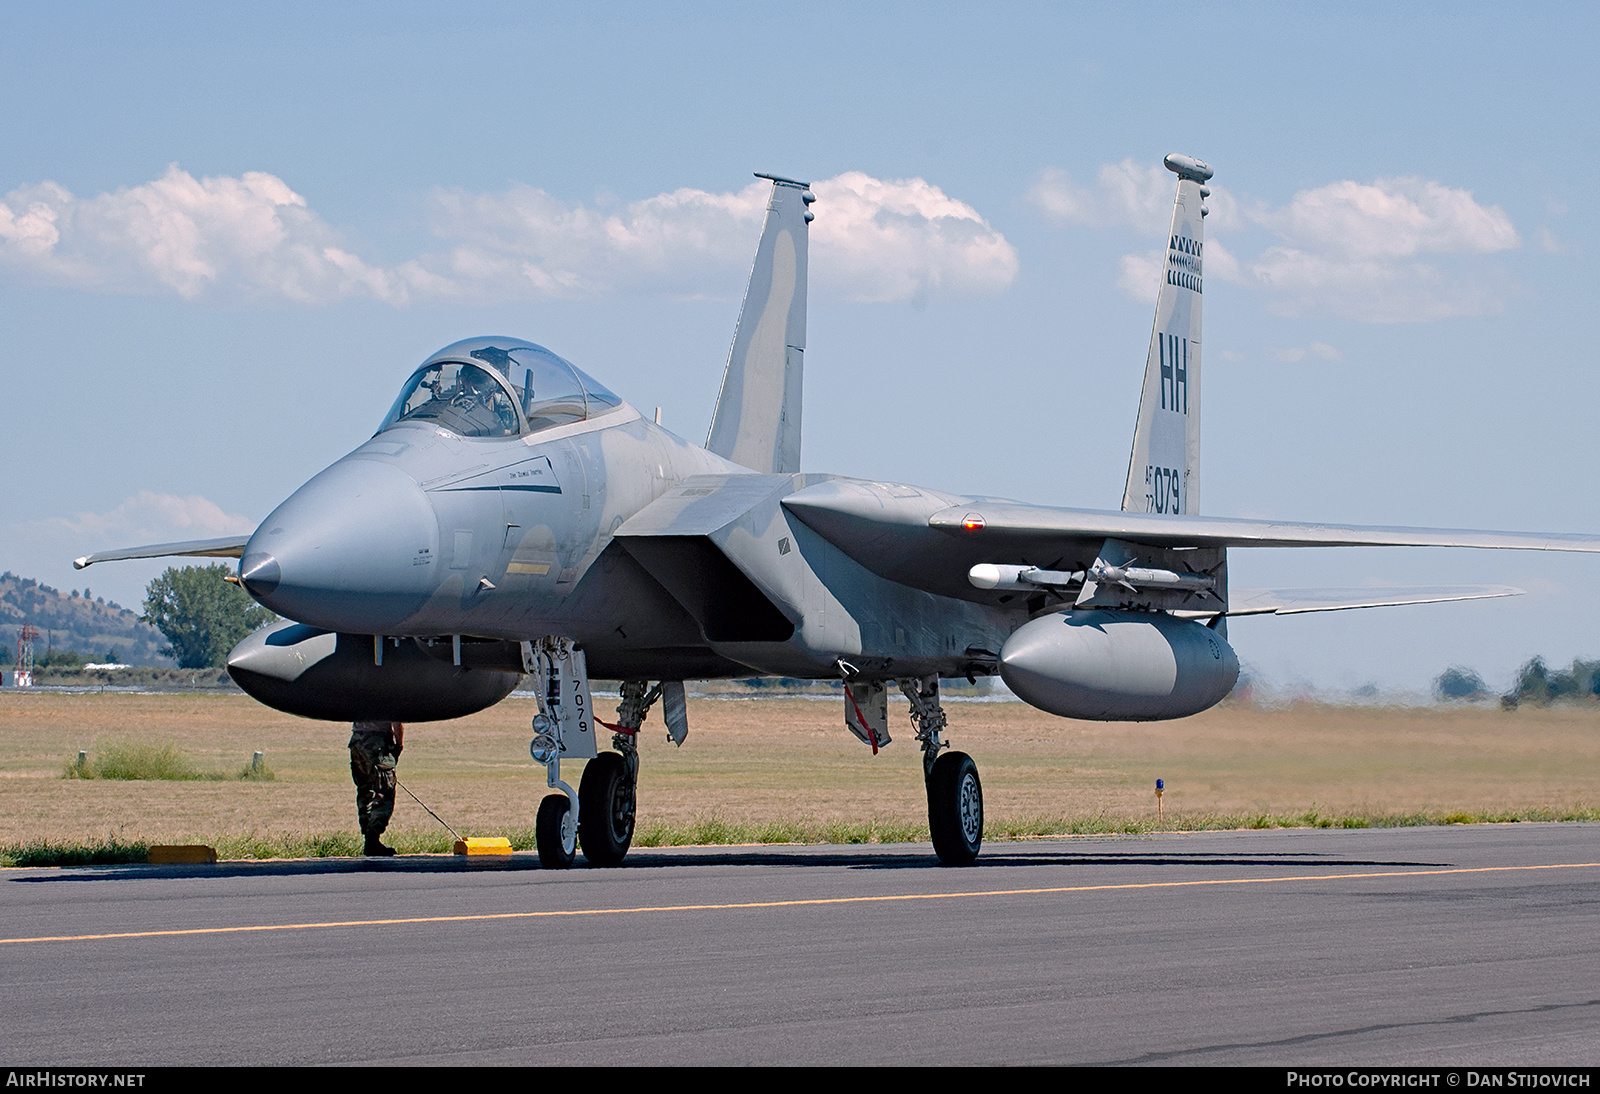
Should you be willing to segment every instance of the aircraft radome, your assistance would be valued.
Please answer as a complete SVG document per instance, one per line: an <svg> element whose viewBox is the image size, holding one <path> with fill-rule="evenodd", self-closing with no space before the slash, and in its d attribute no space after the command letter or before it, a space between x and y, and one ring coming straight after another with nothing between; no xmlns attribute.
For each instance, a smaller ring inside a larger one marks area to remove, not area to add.
<svg viewBox="0 0 1600 1094"><path fill-rule="evenodd" d="M806 184L770 175L771 199L706 445L675 437L553 351L509 337L467 338L433 354L410 375L374 437L303 485L246 537L98 552L75 563L167 556L238 557L242 587L286 621L251 635L230 653L228 670L243 689L271 707L315 719L419 721L459 717L495 704L531 674L540 701L530 750L553 788L536 815L537 848L545 866L569 866L578 845L596 866L621 862L634 834L638 729L657 700L675 742L688 733L683 680L772 675L842 681L845 726L875 751L888 744L888 689L904 692L923 759L933 845L944 863L969 864L981 849L982 787L972 758L945 748L939 679L998 674L1023 701L1064 718L1166 720L1205 711L1229 693L1240 669L1225 634L1229 615L1319 611L1515 594L1507 587L1230 591L1226 559L1229 548L1384 545L1448 546L1600 552L1600 537L1283 523L1198 516L1206 163L1174 154L1164 160L1179 181L1121 510L1060 509L800 470L810 192ZM589 675L622 681L616 726L594 717ZM560 779L562 759L588 759L578 791Z"/></svg>

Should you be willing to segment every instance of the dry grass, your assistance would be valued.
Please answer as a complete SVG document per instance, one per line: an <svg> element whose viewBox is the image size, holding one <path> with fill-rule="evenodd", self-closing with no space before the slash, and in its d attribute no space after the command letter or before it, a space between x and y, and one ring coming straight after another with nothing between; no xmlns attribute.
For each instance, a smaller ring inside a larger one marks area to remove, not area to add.
<svg viewBox="0 0 1600 1094"><path fill-rule="evenodd" d="M1064 721L1013 703L951 703L949 739L980 762L991 836L1023 837L1065 831L1142 831L1154 828L1154 780L1166 779L1164 828L1294 824L1354 825L1524 818L1600 818L1600 708L1500 709L1382 709L1307 707L1278 711L1223 707L1177 723L1115 724ZM0 692L0 845L12 849L69 847L106 854L147 843L205 841L236 855L343 853L354 849L354 804L344 726L294 719L233 695L22 694ZM642 742L639 843L899 840L926 837L921 765L902 706L892 709L896 742L875 758L842 728L842 714L831 701L706 699L690 701L691 736L681 751L666 743L658 721L647 723ZM523 846L545 782L526 752L533 702L516 698L471 718L411 727L399 771L407 785L464 834L507 834ZM63 768L85 749L92 763L109 745L169 742L192 771L229 773L228 780L138 781L62 778ZM404 793L391 832L402 849L444 849L446 836ZM256 749L265 751L273 779L236 779ZM575 783L580 764L563 771Z"/></svg>

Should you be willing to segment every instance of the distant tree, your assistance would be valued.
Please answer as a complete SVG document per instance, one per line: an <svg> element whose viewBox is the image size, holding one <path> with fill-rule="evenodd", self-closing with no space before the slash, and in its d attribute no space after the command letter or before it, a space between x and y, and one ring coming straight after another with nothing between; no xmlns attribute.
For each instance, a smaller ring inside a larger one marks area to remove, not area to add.
<svg viewBox="0 0 1600 1094"><path fill-rule="evenodd" d="M1551 698L1549 672L1541 656L1535 656L1520 669L1515 683L1503 700L1503 706L1514 707L1522 703L1547 704Z"/></svg>
<svg viewBox="0 0 1600 1094"><path fill-rule="evenodd" d="M223 667L228 651L248 634L278 617L253 602L241 588L225 580L231 569L221 564L202 567L169 568L148 585L143 619L157 628L171 644L161 652L176 659L182 668Z"/></svg>
<svg viewBox="0 0 1600 1094"><path fill-rule="evenodd" d="M88 662L88 658L79 651L66 648L52 648L45 654L36 658L35 665L40 671L51 670L62 672L73 672L80 669Z"/></svg>
<svg viewBox="0 0 1600 1094"><path fill-rule="evenodd" d="M1434 680L1434 694L1439 701L1471 701L1484 698L1487 694L1487 689L1481 676L1472 669L1458 666L1450 666Z"/></svg>

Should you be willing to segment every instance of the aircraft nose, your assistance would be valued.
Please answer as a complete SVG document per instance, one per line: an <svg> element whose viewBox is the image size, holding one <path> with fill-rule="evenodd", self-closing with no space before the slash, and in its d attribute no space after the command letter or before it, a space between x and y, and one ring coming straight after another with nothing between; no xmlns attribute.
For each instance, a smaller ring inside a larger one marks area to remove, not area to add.
<svg viewBox="0 0 1600 1094"><path fill-rule="evenodd" d="M431 592L439 544L439 523L430 500L411 477L390 464L369 458L346 458L319 474L283 503L259 527L246 546L240 564L240 582L256 601L287 618L327 629L358 633L382 633L415 613Z"/></svg>
<svg viewBox="0 0 1600 1094"><path fill-rule="evenodd" d="M245 555L241 560L239 576L242 584L249 593L258 600L271 595L277 588L281 579L281 569L276 559L270 553L258 552L254 554Z"/></svg>

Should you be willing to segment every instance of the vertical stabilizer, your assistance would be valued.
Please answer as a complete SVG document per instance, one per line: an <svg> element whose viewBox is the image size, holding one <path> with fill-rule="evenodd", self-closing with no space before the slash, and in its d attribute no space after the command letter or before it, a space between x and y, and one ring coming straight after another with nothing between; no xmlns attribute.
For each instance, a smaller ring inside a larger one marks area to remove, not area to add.
<svg viewBox="0 0 1600 1094"><path fill-rule="evenodd" d="M758 173L773 182L773 189L749 284L734 337L706 447L715 453L761 473L792 473L800 470L803 353L805 348L808 226L813 216L807 207L815 200L806 183Z"/></svg>
<svg viewBox="0 0 1600 1094"><path fill-rule="evenodd" d="M1214 174L1207 164L1176 153L1165 157L1165 166L1179 176L1174 212L1122 506L1124 511L1193 515L1199 511L1202 276L1204 198L1210 191L1202 185Z"/></svg>

